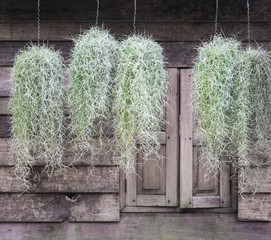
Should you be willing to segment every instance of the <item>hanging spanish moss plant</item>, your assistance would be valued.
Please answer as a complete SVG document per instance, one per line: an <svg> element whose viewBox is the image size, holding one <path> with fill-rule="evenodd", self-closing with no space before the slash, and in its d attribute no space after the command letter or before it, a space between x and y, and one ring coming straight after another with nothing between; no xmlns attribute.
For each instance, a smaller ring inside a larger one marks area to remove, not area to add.
<svg viewBox="0 0 271 240"><path fill-rule="evenodd" d="M15 170L17 175L27 184L27 178L31 169L35 162L41 160L45 162L47 168L51 169L61 165L63 150L62 146L63 140L63 100L62 67L63 67L62 58L59 53L50 48L43 46L38 47L30 44L26 49L19 52L15 59L12 75L12 95L11 104L12 140L12 151L16 160Z"/></svg>
<svg viewBox="0 0 271 240"><path fill-rule="evenodd" d="M247 48L240 57L232 92L233 98L231 124L232 129L231 142L231 155L235 156L232 160L233 166L237 169L241 169L239 173L239 191L243 192L244 188L250 187L256 191L263 183L271 180L270 167L266 168L267 174L259 174L261 168L271 166L271 60L268 52L260 48L255 49Z"/></svg>
<svg viewBox="0 0 271 240"><path fill-rule="evenodd" d="M134 171L134 166L136 154L140 154L144 163L152 153L156 158L161 158L159 152L160 144L157 138L157 134L160 130L164 115L164 110L167 103L167 92L168 86L167 77L167 73L164 67L164 59L162 47L150 38L135 35L129 37L122 42L116 76L116 83L114 91L114 103L113 107L114 113L114 130L116 145L116 150L115 161L120 167L127 172Z"/></svg>
<svg viewBox="0 0 271 240"><path fill-rule="evenodd" d="M228 156L229 139L231 123L229 114L232 106L232 98L231 94L235 73L235 67L238 61L238 57L241 53L241 43L234 39L228 38L224 38L221 36L215 36L212 41L203 43L203 45L198 47L198 53L193 70L194 79L193 82L193 86L194 108L198 125L198 130L201 135L201 145L204 145L203 152L203 158L207 160L205 164L205 169L207 176L218 173L220 164L220 156Z"/></svg>
<svg viewBox="0 0 271 240"><path fill-rule="evenodd" d="M72 52L72 57L70 67L70 85L69 102L71 122L71 133L72 141L74 145L74 149L78 157L86 154L90 155L91 160L100 153L104 142L110 133L110 124L112 127L112 113L111 109L112 99L112 92L114 81L114 76L119 46L117 41L111 36L107 30L96 27L94 27L79 36L74 41L74 48Z"/></svg>
<svg viewBox="0 0 271 240"><path fill-rule="evenodd" d="M269 53L259 48L255 49L249 48L246 50L241 50L241 43L233 39L227 39L216 35L212 41L198 48L199 52L193 69L194 75L193 87L194 105L198 125L198 129L201 135L201 143L204 154L203 156L206 161L205 168L207 178L213 173L218 174L221 161L221 157L225 156L232 165L234 170L239 173L239 193L244 192L244 189L249 188L255 192L264 184L271 180L270 168L271 162L271 62ZM267 174L259 174L264 168Z"/></svg>

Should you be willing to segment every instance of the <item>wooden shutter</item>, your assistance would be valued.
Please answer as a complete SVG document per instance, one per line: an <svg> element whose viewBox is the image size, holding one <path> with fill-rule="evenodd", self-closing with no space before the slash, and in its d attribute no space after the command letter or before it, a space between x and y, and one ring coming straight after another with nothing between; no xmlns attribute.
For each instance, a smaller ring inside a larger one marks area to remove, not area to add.
<svg viewBox="0 0 271 240"><path fill-rule="evenodd" d="M137 172L138 176L135 174L127 174L126 178L126 189L125 198L122 194L121 207L125 206L153 206L170 207L178 205L178 169L179 147L178 122L178 112L179 108L178 104L179 98L178 77L178 69L169 69L170 93L170 103L166 110L166 120L170 123L166 126L162 127L163 131L159 133L159 138L162 145L160 151L163 156L165 156L165 160L158 163L154 161L148 161L142 168L137 165ZM141 160L139 157L135 156L135 161L140 164ZM125 186L121 185L124 189Z"/></svg>
<svg viewBox="0 0 271 240"><path fill-rule="evenodd" d="M201 147L197 146L199 141L199 135L196 130L192 107L192 93L191 89L192 73L190 69L181 69L180 88L180 118L179 116L180 124L180 208L207 208L230 207L231 203L230 182L229 180L230 176L230 168L223 162L221 166L222 171L218 179L213 178L206 182L204 178L204 174L202 168L204 161L199 161L201 154Z"/></svg>

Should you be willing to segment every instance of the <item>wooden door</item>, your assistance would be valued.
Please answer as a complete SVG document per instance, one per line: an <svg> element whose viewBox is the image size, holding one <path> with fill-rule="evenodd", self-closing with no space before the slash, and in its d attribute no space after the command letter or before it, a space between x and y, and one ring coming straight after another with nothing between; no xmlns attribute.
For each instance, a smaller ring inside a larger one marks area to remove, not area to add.
<svg viewBox="0 0 271 240"><path fill-rule="evenodd" d="M199 140L193 118L191 88L191 69L183 69L169 68L170 94L170 103L166 112L166 120L170 123L158 135L162 145L160 150L162 155L165 156L165 160L158 163L150 160L142 168L137 165L137 174L121 175L121 208L126 207L175 207L180 206L180 208L207 208L230 207L231 203L230 170L226 164L221 165L222 172L217 179L214 178L206 182L204 178L204 172L202 171L203 161L199 161L201 154L201 147L198 146ZM136 162L140 163L141 159L136 156Z"/></svg>
<svg viewBox="0 0 271 240"><path fill-rule="evenodd" d="M198 146L199 140L199 134L197 133L195 121L192 108L192 94L191 89L192 73L190 69L181 69L180 86L181 95L180 104L180 208L208 208L229 207L231 206L230 169L225 163L221 162L221 172L217 178L211 178L208 182L204 178L204 172L203 170L204 160L198 161L201 157L201 147Z"/></svg>
<svg viewBox="0 0 271 240"><path fill-rule="evenodd" d="M121 197L121 207L125 206L129 207L134 206L158 206L162 207L169 206L178 206L178 170L179 148L178 121L178 113L179 91L178 84L179 72L177 68L169 69L170 93L170 103L166 110L166 120L170 123L163 127L162 126L162 131L158 133L161 145L160 153L165 157L165 160L157 162L155 161L149 161L142 167L136 164L137 174L126 174L126 180L124 180L125 176L120 176L124 181L121 182L122 192L126 192ZM137 156L135 162L140 163L141 159Z"/></svg>

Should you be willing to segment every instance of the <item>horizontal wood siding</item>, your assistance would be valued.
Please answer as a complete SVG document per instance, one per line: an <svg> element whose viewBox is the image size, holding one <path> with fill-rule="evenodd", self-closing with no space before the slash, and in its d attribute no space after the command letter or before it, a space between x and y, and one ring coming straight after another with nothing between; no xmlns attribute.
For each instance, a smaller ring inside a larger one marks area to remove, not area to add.
<svg viewBox="0 0 271 240"><path fill-rule="evenodd" d="M0 196L0 222L61 222L65 221L76 222L93 222L108 221L110 222L119 220L119 203L118 194L75 194L72 198L64 194L18 194L2 193Z"/></svg>
<svg viewBox="0 0 271 240"><path fill-rule="evenodd" d="M197 22L214 21L215 3L213 0L173 0L169 1L159 0L137 0L137 22L143 21L146 22L152 21L165 22ZM41 3L41 21L65 21L69 22L82 21L95 21L96 11L96 0L87 1L85 0L70 1L64 0L49 0ZM36 2L29 0L23 1L9 1L1 1L0 6L0 21L36 21ZM133 6L133 1L120 0L116 1L108 0L100 2L100 22L107 21L129 21L132 26ZM219 21L227 21L246 22L247 18L246 3L242 1L221 1L219 11ZM271 21L271 8L269 0L259 0L255 1L251 1L251 21Z"/></svg>
<svg viewBox="0 0 271 240"><path fill-rule="evenodd" d="M81 193L85 193L98 192L102 193L107 192L111 192L115 193L119 192L119 177L118 172L116 167L96 167L93 169L89 169L89 167L80 166L76 167L61 169L59 168L49 175L40 168L36 168L31 175L30 181L31 185L27 192L44 193L42 192L51 193L64 192ZM25 187L21 180L16 177L14 173L14 168L4 167L0 167L0 192L9 192L20 193L25 191Z"/></svg>
<svg viewBox="0 0 271 240"><path fill-rule="evenodd" d="M138 33L142 33L153 36L159 42L163 41L178 42L206 40L210 39L210 35L212 35L214 30L214 22L138 22L136 25ZM46 42L49 41L68 41L73 37L85 30L95 25L95 22L41 22L41 40ZM31 22L4 22L0 24L1 40L6 41L37 41L37 32L32 30L36 28L37 23ZM239 39L247 41L247 22L231 23L224 22L219 24L225 35L237 34ZM264 41L268 42L271 38L271 32L265 30L271 27L271 22L251 22L251 33L256 41ZM106 22L103 27L110 29L110 31L116 38L122 38L130 34L133 30L130 22Z"/></svg>
<svg viewBox="0 0 271 240"><path fill-rule="evenodd" d="M250 194L243 194L240 198L239 196L238 207L238 220L245 221L271 221L271 196L270 192L266 194L258 194L254 195Z"/></svg>

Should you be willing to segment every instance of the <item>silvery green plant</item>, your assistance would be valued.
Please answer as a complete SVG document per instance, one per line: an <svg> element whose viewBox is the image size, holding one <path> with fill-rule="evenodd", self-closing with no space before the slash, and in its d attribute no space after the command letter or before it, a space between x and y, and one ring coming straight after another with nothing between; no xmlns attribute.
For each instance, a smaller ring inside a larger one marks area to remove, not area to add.
<svg viewBox="0 0 271 240"><path fill-rule="evenodd" d="M84 155L89 154L91 162L102 151L104 142L112 135L112 95L116 65L119 48L119 44L107 30L97 27L93 27L74 39L74 46L72 53L70 67L69 98L69 105L71 122L70 129L70 133L76 154L79 158Z"/></svg>
<svg viewBox="0 0 271 240"><path fill-rule="evenodd" d="M161 146L157 137L157 132L161 131L161 123L163 122L164 112L167 102L167 92L168 88L167 73L164 67L165 62L162 47L152 39L147 37L134 35L129 37L122 42L119 55L115 82L113 112L114 110L114 127L115 145L116 149L115 154L115 162L126 172L135 172L134 167L136 156L141 156L143 163L152 157L156 159L162 158L158 151Z"/></svg>
<svg viewBox="0 0 271 240"><path fill-rule="evenodd" d="M20 51L16 57L14 62L14 66L12 70L12 95L10 107L11 108L12 138L12 151L16 161L15 169L17 176L21 178L27 186L28 184L27 179L33 165L38 161L44 161L48 170L62 165L63 145L63 87L63 77L62 72L63 64L63 60L59 53L46 46L40 46L30 45L25 49Z"/></svg>
<svg viewBox="0 0 271 240"><path fill-rule="evenodd" d="M239 56L241 53L241 43L235 39L229 38L225 38L221 36L215 36L212 41L203 43L202 45L197 48L198 52L193 69L193 102L197 123L197 129L200 133L201 137L201 141L200 145L205 145L202 149L203 153L203 157L206 161L205 166L206 176L213 174L218 174L220 166L220 158L223 156L228 156L231 127L231 121L229 114L232 110L232 90L235 74L235 69Z"/></svg>

